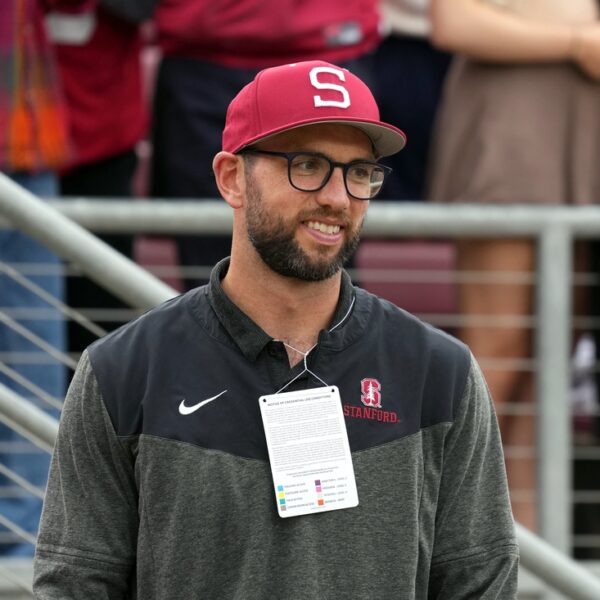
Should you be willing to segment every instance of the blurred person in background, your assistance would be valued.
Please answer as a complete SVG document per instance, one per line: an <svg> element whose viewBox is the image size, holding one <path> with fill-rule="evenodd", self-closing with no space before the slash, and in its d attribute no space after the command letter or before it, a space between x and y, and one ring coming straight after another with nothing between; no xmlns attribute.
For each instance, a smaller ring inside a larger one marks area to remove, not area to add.
<svg viewBox="0 0 600 600"><path fill-rule="evenodd" d="M377 0L303 0L240 0L236 2L210 2L206 0L163 0L157 2L156 21L160 44L164 57L160 66L155 94L153 135L152 195L161 198L217 199L218 192L210 166L212 158L219 149L226 108L239 89L251 81L260 69L290 62L318 59L336 63L372 84L372 53L380 42L380 19ZM177 240L180 261L183 266L212 265L229 253L230 236L179 236ZM187 278L188 289L207 279Z"/></svg>
<svg viewBox="0 0 600 600"><path fill-rule="evenodd" d="M410 151L386 158L383 162L394 169L381 195L382 199L417 201L424 200L426 173L432 127L446 73L452 55L433 47L430 40L429 0L380 0L380 6L387 35L375 52L374 63L375 91L383 119L391 122L402 121L411 144Z"/></svg>
<svg viewBox="0 0 600 600"><path fill-rule="evenodd" d="M57 170L68 164L71 149L68 134L65 104L58 78L54 57L46 34L42 2L35 0L1 0L0 5L0 170L18 184L40 197L54 197L58 193ZM65 390L65 367L4 323L0 327L0 362L55 399L62 400ZM0 274L0 310L61 353L65 350L64 323L60 314L34 293L26 289L5 274ZM0 261L18 269L28 278L58 300L63 300L63 278L60 260L44 246L15 230L0 228ZM0 425L0 462L37 487L44 489L49 465L49 457L24 441L22 437L4 425ZM1 477L0 513L30 534L36 535L42 502L32 496L11 495L12 481ZM16 542L0 545L0 552L5 555L33 555L33 545ZM0 382L24 397L33 400L30 391L19 384L2 369ZM44 311L40 317L18 318L18 312Z"/></svg>
<svg viewBox="0 0 600 600"><path fill-rule="evenodd" d="M139 23L152 15L150 11L115 0L73 1L68 12L63 8L48 15L49 29L55 48L69 115L69 129L75 148L74 157L61 172L60 187L62 196L87 197L127 198L132 196L132 185L137 165L136 146L147 129L147 110L143 87L141 58L142 40ZM127 306L112 294L86 277L75 275L66 279L66 302L75 309L119 309ZM71 320L68 326L68 344L70 352L79 353L95 340L95 336ZM128 258L133 256L133 236L125 234L106 234L99 237ZM109 332L123 323L123 319L107 318L98 323Z"/></svg>
<svg viewBox="0 0 600 600"><path fill-rule="evenodd" d="M600 33L598 4L593 0L432 0L432 40L440 49L458 53L449 72L436 127L434 151L431 160L430 200L448 202L559 204L565 205L590 204L600 199L600 171L597 164L600 148ZM485 367L486 360L528 360L532 353L532 333L528 327L494 327L499 316L524 317L531 315L534 296L531 284L494 285L473 282L459 284L459 302L462 315L485 316L488 327L465 325L459 334L483 363L489 386L498 408L505 445L533 445L534 417L509 417L501 411L508 403L532 401L531 372ZM458 243L458 261L460 270L500 274L504 272L525 276L535 270L535 243L529 240L465 239ZM535 460L508 461L509 483L513 489L525 491L528 497L513 501L514 516L525 525L535 529Z"/></svg>
<svg viewBox="0 0 600 600"><path fill-rule="evenodd" d="M383 158L381 162L393 169L379 198L392 201L422 201L425 197L426 172L433 124L445 75L451 58L450 54L437 49L430 42L429 0L380 0L384 36L373 57L374 92L381 110L382 118L391 122L402 121L411 144L406 152ZM357 251L355 263L358 269L353 278L362 280L366 289L426 318L455 314L455 289L452 284L443 283L429 272L438 273L454 269L454 241L435 239L395 239L369 238L364 236ZM423 278L418 281L403 280L401 285L373 273L391 269L397 273L417 271Z"/></svg>

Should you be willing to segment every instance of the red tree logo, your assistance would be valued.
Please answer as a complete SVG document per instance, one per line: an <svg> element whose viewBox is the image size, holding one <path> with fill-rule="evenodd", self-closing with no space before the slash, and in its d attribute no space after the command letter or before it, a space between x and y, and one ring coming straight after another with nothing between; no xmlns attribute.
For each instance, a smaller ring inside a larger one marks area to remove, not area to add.
<svg viewBox="0 0 600 600"><path fill-rule="evenodd" d="M381 408L381 384L377 379L369 378L361 379L361 401L365 406L377 408Z"/></svg>

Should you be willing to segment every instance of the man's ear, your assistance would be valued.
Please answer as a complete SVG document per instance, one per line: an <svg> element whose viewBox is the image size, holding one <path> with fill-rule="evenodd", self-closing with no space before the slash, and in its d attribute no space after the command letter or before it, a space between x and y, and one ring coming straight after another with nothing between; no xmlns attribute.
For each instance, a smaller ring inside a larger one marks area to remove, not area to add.
<svg viewBox="0 0 600 600"><path fill-rule="evenodd" d="M230 206L235 209L242 207L244 203L245 187L245 179L243 158L238 155L223 151L219 151L215 156L212 164L217 186L221 195Z"/></svg>

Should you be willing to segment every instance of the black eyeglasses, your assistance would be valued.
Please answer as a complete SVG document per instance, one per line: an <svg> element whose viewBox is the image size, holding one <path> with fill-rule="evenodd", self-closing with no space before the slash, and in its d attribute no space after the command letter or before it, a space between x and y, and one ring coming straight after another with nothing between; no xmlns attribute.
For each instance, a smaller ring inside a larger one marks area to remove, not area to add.
<svg viewBox="0 0 600 600"><path fill-rule="evenodd" d="M391 168L371 161L357 160L346 163L334 162L323 154L310 152L279 152L254 149L244 149L239 154L255 154L287 158L288 166L288 178L291 186L300 191L312 192L321 190L330 179L335 167L341 168L347 193L353 198L359 200L369 200L374 198L381 190L386 177L392 170Z"/></svg>

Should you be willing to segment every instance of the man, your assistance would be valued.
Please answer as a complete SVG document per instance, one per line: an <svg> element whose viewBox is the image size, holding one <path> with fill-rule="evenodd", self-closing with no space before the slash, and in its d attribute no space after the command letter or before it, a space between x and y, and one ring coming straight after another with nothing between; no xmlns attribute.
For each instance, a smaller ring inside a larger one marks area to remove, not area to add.
<svg viewBox="0 0 600 600"><path fill-rule="evenodd" d="M215 267L209 284L174 299L94 344L84 355L66 401L47 494L37 549L34 587L37 598L249 599L334 598L515 598L518 558L496 418L481 373L465 346L351 284L341 265L357 242L369 200L379 192L387 171L375 159L401 149L405 141L401 130L379 121L378 110L369 88L351 73L319 60L265 69L230 103L222 146L213 163L217 186L234 212L232 256ZM281 470L292 463L296 480L278 486Z"/></svg>

